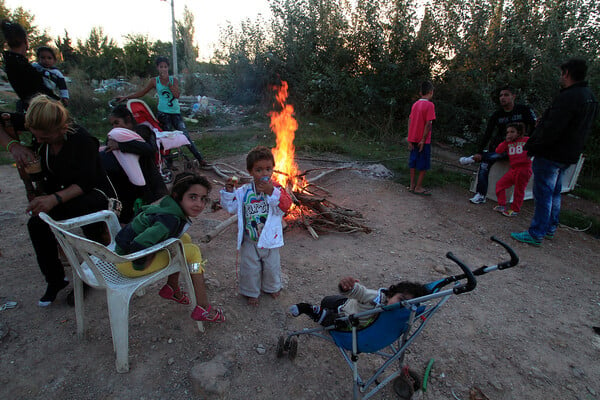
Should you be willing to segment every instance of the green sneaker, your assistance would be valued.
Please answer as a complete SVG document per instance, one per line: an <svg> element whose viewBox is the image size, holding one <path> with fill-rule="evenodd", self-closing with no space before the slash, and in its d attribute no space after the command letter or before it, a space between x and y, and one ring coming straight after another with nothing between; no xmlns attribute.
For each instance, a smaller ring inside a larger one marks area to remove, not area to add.
<svg viewBox="0 0 600 400"><path fill-rule="evenodd" d="M554 233L547 233L544 238L550 240L554 239Z"/></svg>
<svg viewBox="0 0 600 400"><path fill-rule="evenodd" d="M511 237L516 240L520 242L532 245L536 247L540 246L542 242L541 241L534 238L530 235L528 231L525 231L521 232L515 232L511 233Z"/></svg>

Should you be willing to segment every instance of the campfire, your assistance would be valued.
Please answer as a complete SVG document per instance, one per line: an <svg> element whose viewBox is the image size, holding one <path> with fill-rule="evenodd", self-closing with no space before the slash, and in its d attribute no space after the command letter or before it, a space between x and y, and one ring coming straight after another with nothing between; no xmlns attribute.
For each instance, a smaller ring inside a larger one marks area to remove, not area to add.
<svg viewBox="0 0 600 400"><path fill-rule="evenodd" d="M276 148L272 150L277 170L274 177L288 192L295 203L285 217L288 224L292 226L297 225L304 226L316 240L322 232L342 232L346 233L361 232L369 233L371 229L363 224L362 215L358 212L341 207L328 200L329 193L325 189L314 184L316 180L325 175L327 171L310 180L306 178L307 174L316 170L308 170L300 172L295 161L295 148L293 143L298 124L293 116L294 110L292 105L286 103L288 95L288 82L282 81L281 86L275 87L277 107L279 111L270 112L271 123L270 127L276 135Z"/></svg>
<svg viewBox="0 0 600 400"><path fill-rule="evenodd" d="M294 117L294 107L286 102L288 95L288 82L282 81L281 86L273 87L276 91L277 110L269 113L271 120L270 127L276 135L276 148L272 150L275 160L276 170L273 177L290 195L294 203L286 215L285 220L288 226L301 226L306 228L315 240L319 237L319 233L334 232L350 233L359 232L371 233L371 229L365 225L362 215L358 212L341 207L328 200L330 193L322 187L317 186L314 182L332 172L344 169L354 169L349 167L337 168L317 168L303 171L299 170L295 161L295 148L293 143L298 124ZM232 176L238 176L242 183L250 182L252 178L245 172L225 163L215 162L211 167L220 177L227 179ZM234 215L217 226L202 239L203 242L208 242L238 219ZM318 171L318 175L308 178L306 176ZM215 180L217 184L223 185L223 182ZM218 205L214 204L216 210Z"/></svg>

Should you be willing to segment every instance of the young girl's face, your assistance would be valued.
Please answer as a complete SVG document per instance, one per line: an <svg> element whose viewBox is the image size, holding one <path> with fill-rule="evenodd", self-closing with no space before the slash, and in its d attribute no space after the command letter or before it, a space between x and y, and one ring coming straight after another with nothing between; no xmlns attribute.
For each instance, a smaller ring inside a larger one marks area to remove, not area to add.
<svg viewBox="0 0 600 400"><path fill-rule="evenodd" d="M507 127L506 140L506 141L511 142L515 140L519 137L518 131L513 127L509 127L508 129Z"/></svg>
<svg viewBox="0 0 600 400"><path fill-rule="evenodd" d="M186 216L194 218L198 216L204 209L206 205L209 201L207 188L199 184L194 184L185 192L181 201L180 205Z"/></svg>
<svg viewBox="0 0 600 400"><path fill-rule="evenodd" d="M262 159L264 160L259 160L254 163L251 170L248 171L253 178L255 183L259 183L261 181L266 181L270 180L273 173L274 165L272 160L266 159Z"/></svg>
<svg viewBox="0 0 600 400"><path fill-rule="evenodd" d="M38 59L39 64L43 66L45 68L49 68L53 66L54 66L56 60L55 59L53 55L48 51L42 51L39 56Z"/></svg>
<svg viewBox="0 0 600 400"><path fill-rule="evenodd" d="M121 118L115 117L111 115L109 118L109 121L112 127L115 128L119 127L128 129L133 130L134 127L132 122L125 121L125 119Z"/></svg>
<svg viewBox="0 0 600 400"><path fill-rule="evenodd" d="M169 73L169 65L165 62L160 62L157 66L158 71L159 75L160 76L164 78L164 77L168 77Z"/></svg>

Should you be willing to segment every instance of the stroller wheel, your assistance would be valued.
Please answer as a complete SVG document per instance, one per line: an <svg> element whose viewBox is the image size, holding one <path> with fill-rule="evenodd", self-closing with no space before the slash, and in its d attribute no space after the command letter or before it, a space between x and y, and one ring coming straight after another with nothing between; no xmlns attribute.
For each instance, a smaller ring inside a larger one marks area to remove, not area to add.
<svg viewBox="0 0 600 400"><path fill-rule="evenodd" d="M277 358L279 358L283 357L284 351L284 344L285 340L283 336L280 336L277 343L276 352Z"/></svg>
<svg viewBox="0 0 600 400"><path fill-rule="evenodd" d="M293 360L296 357L297 353L298 345L298 341L297 337L291 337L288 344L288 355L289 359Z"/></svg>
<svg viewBox="0 0 600 400"><path fill-rule="evenodd" d="M393 380L393 389L400 399L410 400L413 395L415 391L419 390L422 384L422 379L419 374L412 370L408 369L407 371L402 374Z"/></svg>

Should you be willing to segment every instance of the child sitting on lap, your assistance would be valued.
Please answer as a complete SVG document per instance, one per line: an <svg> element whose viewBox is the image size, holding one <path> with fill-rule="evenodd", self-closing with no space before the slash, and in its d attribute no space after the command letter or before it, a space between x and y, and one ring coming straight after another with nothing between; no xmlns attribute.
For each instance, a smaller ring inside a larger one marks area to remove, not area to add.
<svg viewBox="0 0 600 400"><path fill-rule="evenodd" d="M291 306L288 311L295 317L301 314L306 314L316 322L324 326L331 326L337 318L344 317L373 309L379 306L389 305L427 295L429 291L421 284L404 281L385 289L373 290L360 284L358 279L351 277L346 277L341 279L338 286L342 295L331 295L323 298L320 306L307 303L298 303ZM373 316L368 316L360 319L361 328L367 326L373 321Z"/></svg>
<svg viewBox="0 0 600 400"><path fill-rule="evenodd" d="M189 173L181 173L176 176L170 196L166 196L158 205L152 205L144 207L142 212L138 215L118 233L115 239L117 244L116 250L117 254L128 254L148 248L169 238L180 238L184 244L185 255L194 288L197 304L190 317L197 321L220 322L226 321L221 309L213 309L209 303L205 287L203 262L199 248L191 242L190 236L183 233L190 226L190 217L197 217L203 210L209 200L208 196L211 186L206 178ZM153 256L131 262L121 263L116 266L122 274L129 277L136 277L146 275L164 268L170 263L170 256L167 250L162 250ZM161 297L183 304L191 303L186 293L181 290L178 283L179 273L169 275L166 285L158 292Z"/></svg>
<svg viewBox="0 0 600 400"><path fill-rule="evenodd" d="M519 123L509 123L507 126L506 139L497 146L496 153L508 153L510 168L496 183L496 193L498 205L493 210L500 212L505 216L510 217L517 216L523 203L526 188L532 175L532 162L524 147L530 137L524 136L525 128L523 124ZM510 208L507 207L506 192L514 184L513 202Z"/></svg>

